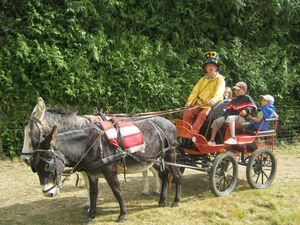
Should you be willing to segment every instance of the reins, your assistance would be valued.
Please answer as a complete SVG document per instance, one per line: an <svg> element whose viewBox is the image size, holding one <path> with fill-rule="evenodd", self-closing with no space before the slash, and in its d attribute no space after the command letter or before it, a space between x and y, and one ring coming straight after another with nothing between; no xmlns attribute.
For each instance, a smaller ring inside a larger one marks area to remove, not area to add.
<svg viewBox="0 0 300 225"><path fill-rule="evenodd" d="M167 115L177 113L185 110L186 109L192 109L198 106L192 106L190 107L183 107L172 109L160 111L151 112L139 113L130 113L112 114L104 114L109 117L114 117L118 118L119 121L131 119L129 120L137 120L149 118L157 116ZM99 113L96 107L95 109L95 114L97 114Z"/></svg>
<svg viewBox="0 0 300 225"><path fill-rule="evenodd" d="M86 152L82 155L80 159L75 165L64 178L61 183L62 184L63 184L65 180L73 174L76 168L81 162L89 152L96 143L99 137L100 139L101 137L105 132L104 131L100 129L99 134L99 135L95 140L93 143Z"/></svg>
<svg viewBox="0 0 300 225"><path fill-rule="evenodd" d="M106 114L106 116L111 117L117 117L117 119L114 123L118 121L128 120L128 119L132 120L136 120L149 118L162 115L172 114L183 111L184 110L189 108L195 108L195 106L191 106L193 107L184 107L167 110L154 112L138 113L130 113L124 114L126 113L118 114ZM75 165L64 178L61 183L62 184L73 174L76 168L81 162L89 152L95 144L97 140L97 138L92 145L89 148L82 156L80 159ZM100 138L105 132L104 130L100 130L99 137ZM158 132L160 136L160 139L162 139L160 132L158 130L157 126L156 126L152 124ZM97 108L95 108L95 114L99 114ZM132 154L128 154L132 157L137 160ZM146 159L142 159L140 160L146 161ZM101 115L103 113L101 112L100 112ZM160 127L159 130L161 130Z"/></svg>
<svg viewBox="0 0 300 225"><path fill-rule="evenodd" d="M132 120L138 120L143 119L164 115L177 113L182 111L186 109L191 109L196 107L197 106L194 106L190 107L184 107L166 110L153 112L139 113L130 113L124 114L126 113L118 114L106 114L106 116L111 117L115 117L116 121L115 124L117 121ZM100 129L98 133L99 133L99 135L88 149L81 157L77 163L75 165L67 174L61 182L60 184L56 184L51 187L47 190L45 191L49 191L52 189L56 186L61 186L76 170L78 166L90 151L96 143L99 137L101 140L101 136L106 132L104 130ZM29 119L33 122L34 122L39 130L39 134L40 138L39 143L42 139L42 127L39 126L39 124L42 125L41 121L34 119ZM158 160L154 160L148 159L141 157L139 160L151 162L159 162L164 164L165 163ZM154 126L157 131L159 135L161 140L163 139L160 133L161 129L153 124L151 125ZM33 152L45 152L50 151L54 153L53 150L44 150L38 149ZM30 155L34 153L32 153L22 153L25 155ZM162 149L163 154L164 153L166 149ZM98 113L97 109L95 107L95 111ZM133 158L137 160L135 156ZM169 141L167 140L167 141L169 145ZM165 136L164 132L163 135ZM133 154L128 154L131 155Z"/></svg>

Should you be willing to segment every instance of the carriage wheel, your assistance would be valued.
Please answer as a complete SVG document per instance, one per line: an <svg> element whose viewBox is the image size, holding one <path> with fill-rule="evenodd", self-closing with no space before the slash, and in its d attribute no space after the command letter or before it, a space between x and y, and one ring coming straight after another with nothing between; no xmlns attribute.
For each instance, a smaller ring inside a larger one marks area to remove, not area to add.
<svg viewBox="0 0 300 225"><path fill-rule="evenodd" d="M233 154L229 152L225 152L218 155L213 162L213 165L210 171L209 178L210 187L213 193L217 196L226 196L230 194L234 189L236 185L238 176L238 167L237 163Z"/></svg>
<svg viewBox="0 0 300 225"><path fill-rule="evenodd" d="M262 189L268 187L273 181L276 173L277 163L275 157L273 153L270 149L266 148L260 148L255 151L251 156L247 165L246 172L247 180L249 184L252 188Z"/></svg>

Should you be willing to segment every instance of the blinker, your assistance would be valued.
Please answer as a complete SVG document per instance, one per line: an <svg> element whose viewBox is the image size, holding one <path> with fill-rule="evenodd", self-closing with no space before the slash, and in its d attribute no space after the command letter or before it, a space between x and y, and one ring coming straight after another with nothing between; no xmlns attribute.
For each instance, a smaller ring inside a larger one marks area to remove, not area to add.
<svg viewBox="0 0 300 225"><path fill-rule="evenodd" d="M43 161L47 166L48 164L48 168L49 168L47 172L49 172L51 173L55 172L55 158L52 158L49 160L42 157L38 154L38 155L35 156L37 157L33 157L33 159L31 163L31 168L34 173L37 172L38 168L38 163L39 165L40 161Z"/></svg>

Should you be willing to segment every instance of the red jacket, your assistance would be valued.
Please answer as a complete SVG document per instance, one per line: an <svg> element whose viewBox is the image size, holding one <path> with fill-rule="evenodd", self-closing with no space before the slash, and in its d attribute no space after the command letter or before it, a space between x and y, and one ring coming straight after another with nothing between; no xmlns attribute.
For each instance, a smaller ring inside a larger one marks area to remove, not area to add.
<svg viewBox="0 0 300 225"><path fill-rule="evenodd" d="M251 97L247 95L240 95L242 96L237 96L231 100L229 104L226 108L226 110L224 114L225 117L227 117L231 115L239 115L240 111L245 110L246 110L247 114L245 117L246 117L254 111L258 110L257 109L257 105L256 107L255 103Z"/></svg>

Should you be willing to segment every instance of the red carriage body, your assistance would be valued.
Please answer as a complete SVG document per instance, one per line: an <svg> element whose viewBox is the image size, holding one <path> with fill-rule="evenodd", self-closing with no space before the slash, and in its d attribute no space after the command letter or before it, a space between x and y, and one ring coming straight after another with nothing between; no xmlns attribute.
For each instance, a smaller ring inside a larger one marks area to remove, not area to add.
<svg viewBox="0 0 300 225"><path fill-rule="evenodd" d="M238 170L238 165L247 166L246 170L247 180L251 187L256 188L267 188L272 182L276 173L277 162L273 153L278 120L277 118L273 118L264 120L258 131L249 133L246 128L250 123L243 123L236 127L237 135L236 134L237 145L227 145L223 143L211 146L209 145L205 136L208 132L209 126L204 134L196 134L192 133L192 125L182 120L175 120L179 145L178 152L178 164L188 165L195 169L204 171L209 173L209 181L212 192L217 196L224 196L230 194L236 186ZM226 126L223 130L222 140L228 139L228 129ZM269 129L265 131L261 131L264 122L269 122Z"/></svg>

